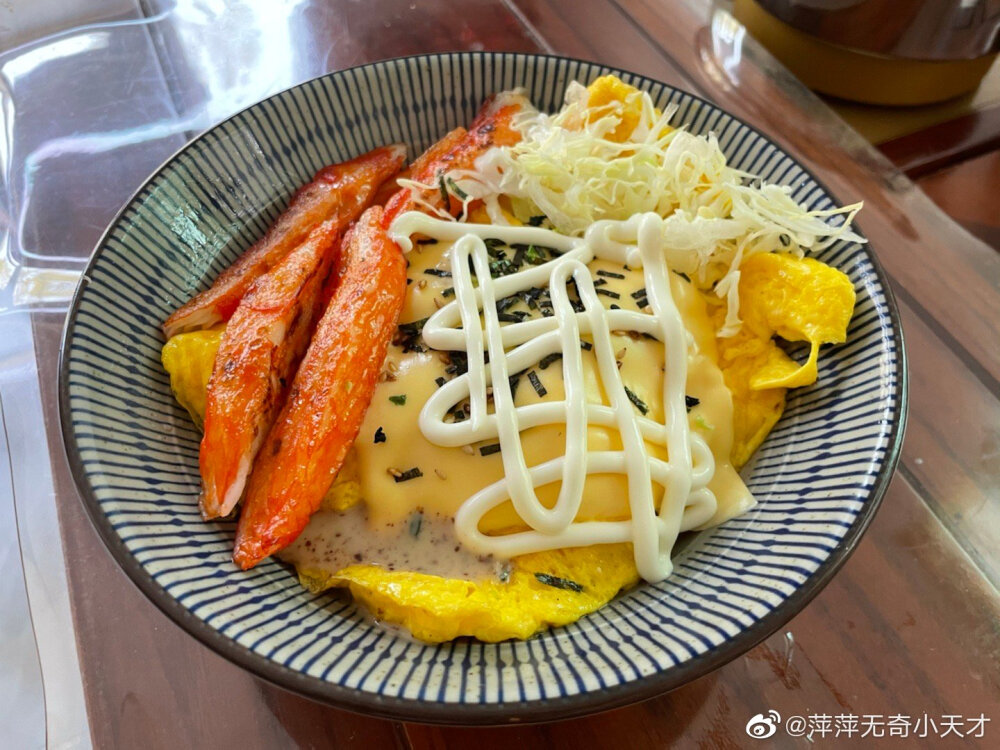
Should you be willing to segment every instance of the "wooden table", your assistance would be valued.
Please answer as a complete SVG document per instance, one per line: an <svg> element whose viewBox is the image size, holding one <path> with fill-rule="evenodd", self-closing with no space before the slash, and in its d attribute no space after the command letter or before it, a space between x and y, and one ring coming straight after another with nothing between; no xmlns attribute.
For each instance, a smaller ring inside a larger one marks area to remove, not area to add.
<svg viewBox="0 0 1000 750"><path fill-rule="evenodd" d="M823 104L783 76L767 55L719 18L714 33L707 5L633 0L425 0L333 1L299 5L260 26L277 36L248 37L244 4L231 4L223 19L201 18L189 8L156 16L156 3L142 3L137 18L149 24L149 37L175 112L193 112L200 93L223 90L199 65L237 71L225 86L245 85L238 66L245 63L253 74L273 73L282 85L330 70L395 55L458 49L537 51L577 56L636 71L702 94L769 133L808 165L842 202L866 201L860 222L891 280L901 311L910 366L910 416L902 461L877 517L845 567L806 609L760 646L703 679L649 702L570 723L479 730L406 725L345 713L273 688L217 656L169 622L120 572L85 517L62 456L55 412L55 374L61 314L34 315L36 342L82 668L95 747L108 748L422 747L658 747L670 745L721 748L746 746L745 724L751 715L770 709L789 715L827 714L990 717L983 739L968 739L969 746L996 747L1000 741L1000 318L998 151L938 171L923 180L948 209L994 248L966 233L888 162L836 119ZM65 202L62 231L76 238L75 254L86 255L103 224L83 195ZM100 208L110 214L149 170L122 152L107 168L118 181L119 203ZM138 108L149 80L120 95ZM242 63L269 44L285 54ZM779 736L780 744L806 747L809 741ZM203 43L184 34L195 26L206 35ZM195 118L182 137L208 124ZM208 57L190 53L214 45Z"/></svg>

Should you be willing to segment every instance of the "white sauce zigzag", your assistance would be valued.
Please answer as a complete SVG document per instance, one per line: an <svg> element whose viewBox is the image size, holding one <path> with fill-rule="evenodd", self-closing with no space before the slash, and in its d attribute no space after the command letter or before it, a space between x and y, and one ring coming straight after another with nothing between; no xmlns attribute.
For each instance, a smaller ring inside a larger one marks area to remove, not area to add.
<svg viewBox="0 0 1000 750"><path fill-rule="evenodd" d="M411 250L410 236L417 233L454 244L449 252L456 299L432 315L423 326L424 342L433 349L467 351L469 372L446 383L428 399L420 413L419 426L427 441L450 448L485 440L499 440L505 477L467 498L455 516L458 539L476 553L508 557L545 550L617 542L633 542L637 569L645 580L660 581L672 573L670 554L679 533L705 524L716 513L717 499L707 486L715 474L715 460L704 438L689 429L685 399L688 350L695 345L673 300L663 238L663 219L652 212L621 221L599 221L581 238L571 238L542 228L463 224L409 211L394 221L390 232L405 252ZM636 413L619 374L610 334L621 329L650 335L664 344L666 367L663 386L664 424ZM615 261L643 271L652 314L603 308L586 264L597 258ZM628 478L630 520L576 522L587 474L620 473ZM515 406L508 377L560 351L566 396L564 401ZM553 247L562 255L557 259L492 280L484 238ZM512 294L546 284L550 289L554 316L500 326L495 301ZM545 424L566 424L566 450L562 457L528 468L520 439L521 430ZM587 403L583 386L581 334L590 335L609 405ZM509 500L530 531L490 536L480 531L480 520L491 510ZM622 440L622 451L587 451L587 424L617 428ZM561 480L560 494L553 508L543 506L534 489ZM459 422L445 422L448 409L467 399L471 402L470 419ZM571 307L566 286L573 279L585 310L578 313ZM649 454L646 442L667 447L667 462ZM665 488L659 511L655 508L653 483ZM487 387L492 387L494 413L487 412ZM479 287L472 285L471 260Z"/></svg>

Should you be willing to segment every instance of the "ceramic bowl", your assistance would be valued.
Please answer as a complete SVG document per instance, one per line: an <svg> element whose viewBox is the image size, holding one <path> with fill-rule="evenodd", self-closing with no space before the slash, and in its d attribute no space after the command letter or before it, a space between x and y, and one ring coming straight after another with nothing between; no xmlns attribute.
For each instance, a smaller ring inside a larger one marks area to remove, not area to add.
<svg viewBox="0 0 1000 750"><path fill-rule="evenodd" d="M858 300L846 344L824 349L817 385L790 392L787 410L744 475L760 504L744 515L686 540L676 554L674 575L658 585L640 585L579 622L523 641L488 644L467 640L428 646L379 627L343 593L311 594L300 586L290 568L272 559L245 573L231 563L232 523L205 524L197 511L199 434L172 396L159 357L163 339L158 326L174 308L202 289L274 222L295 189L322 167L390 142L406 142L415 154L472 116L487 94L519 86L545 111L559 108L566 83L613 72L599 65L563 58L515 54L469 53L396 59L336 72L284 91L231 117L191 142L154 174L121 211L96 248L69 313L62 354L60 392L62 425L69 461L90 516L113 556L142 591L181 627L226 658L285 688L359 712L422 722L493 723L558 719L623 705L678 687L743 653L788 621L818 592L851 553L878 506L898 456L905 405L905 367L898 317L883 274L869 247L840 241L816 256L850 275ZM657 105L677 104L676 122L696 133L714 132L732 165L793 188L795 198L813 209L830 208L835 202L804 168L761 132L696 96L641 76L613 71L650 93Z"/></svg>

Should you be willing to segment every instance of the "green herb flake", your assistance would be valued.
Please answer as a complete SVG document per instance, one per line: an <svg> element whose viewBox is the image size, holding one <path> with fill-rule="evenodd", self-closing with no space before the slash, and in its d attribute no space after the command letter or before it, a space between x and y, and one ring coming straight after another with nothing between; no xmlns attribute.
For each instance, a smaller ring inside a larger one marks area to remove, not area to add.
<svg viewBox="0 0 1000 750"><path fill-rule="evenodd" d="M396 405L405 405L407 398L405 394L389 396L389 400Z"/></svg>
<svg viewBox="0 0 1000 750"><path fill-rule="evenodd" d="M533 265L537 265L545 262L546 258L544 252L534 245L529 245L524 255L525 261Z"/></svg>
<svg viewBox="0 0 1000 750"><path fill-rule="evenodd" d="M449 195L447 189L444 176L442 173L439 178L438 186L442 200L446 207L450 205Z"/></svg>
<svg viewBox="0 0 1000 750"><path fill-rule="evenodd" d="M422 511L418 510L411 514L408 525L409 534L415 538L419 536L422 527L423 515Z"/></svg>
<svg viewBox="0 0 1000 750"><path fill-rule="evenodd" d="M509 582L512 570L509 562L505 562L505 563L498 565L497 576L500 583L507 583Z"/></svg>
<svg viewBox="0 0 1000 750"><path fill-rule="evenodd" d="M448 190L460 200L464 201L469 197L467 193L458 186L454 180L450 178L446 178L446 183Z"/></svg>

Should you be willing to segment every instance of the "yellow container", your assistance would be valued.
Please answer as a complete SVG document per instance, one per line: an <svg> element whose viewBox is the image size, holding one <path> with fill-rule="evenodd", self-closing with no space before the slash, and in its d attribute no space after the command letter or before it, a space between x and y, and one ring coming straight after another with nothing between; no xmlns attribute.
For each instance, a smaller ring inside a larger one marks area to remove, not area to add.
<svg viewBox="0 0 1000 750"><path fill-rule="evenodd" d="M795 28L767 12L754 0L734 0L734 14L753 36L810 88L822 93L853 101L884 105L915 105L939 102L969 92L977 87L997 57L996 53L965 60L926 61L880 55L835 44L819 39Z"/></svg>

